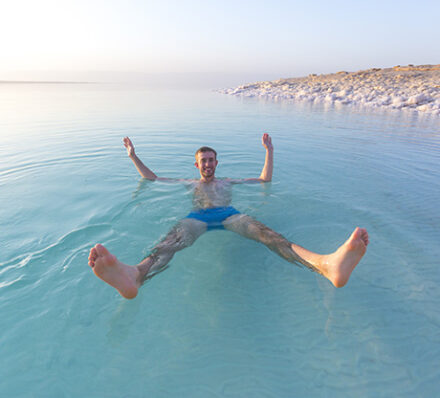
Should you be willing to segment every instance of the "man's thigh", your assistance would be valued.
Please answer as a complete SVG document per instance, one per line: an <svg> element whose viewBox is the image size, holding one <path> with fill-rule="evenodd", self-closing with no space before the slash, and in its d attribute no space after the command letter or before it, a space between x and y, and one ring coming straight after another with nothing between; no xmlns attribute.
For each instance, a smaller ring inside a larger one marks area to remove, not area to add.
<svg viewBox="0 0 440 398"><path fill-rule="evenodd" d="M223 223L225 229L235 232L247 238L255 240L261 242L265 244L271 244L277 241L285 241L284 237L275 231L271 229L262 223L245 214L238 214L227 218Z"/></svg>
<svg viewBox="0 0 440 398"><path fill-rule="evenodd" d="M169 232L166 236L156 247L156 249L163 248L167 248L174 249L177 251L189 246L193 244L197 238L201 236L207 229L207 224L196 219L184 218L177 223Z"/></svg>

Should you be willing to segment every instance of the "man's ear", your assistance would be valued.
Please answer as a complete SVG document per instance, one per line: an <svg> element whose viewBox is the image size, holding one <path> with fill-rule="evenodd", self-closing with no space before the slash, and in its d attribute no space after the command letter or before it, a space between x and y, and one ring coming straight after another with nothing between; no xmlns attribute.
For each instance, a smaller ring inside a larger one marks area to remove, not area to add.
<svg viewBox="0 0 440 398"><path fill-rule="evenodd" d="M199 167L197 160L194 164L196 168L200 168Z"/></svg>
<svg viewBox="0 0 440 398"><path fill-rule="evenodd" d="M216 167L218 164L218 160L216 160Z"/></svg>

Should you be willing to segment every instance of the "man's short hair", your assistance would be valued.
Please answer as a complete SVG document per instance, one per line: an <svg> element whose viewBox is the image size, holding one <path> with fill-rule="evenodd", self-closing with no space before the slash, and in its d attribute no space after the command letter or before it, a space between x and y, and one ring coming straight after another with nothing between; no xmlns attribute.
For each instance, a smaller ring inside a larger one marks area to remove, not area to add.
<svg viewBox="0 0 440 398"><path fill-rule="evenodd" d="M215 159L217 156L217 152L213 149L209 147L205 146L202 146L196 151L195 156L197 158L198 153L211 152L213 152L215 155Z"/></svg>

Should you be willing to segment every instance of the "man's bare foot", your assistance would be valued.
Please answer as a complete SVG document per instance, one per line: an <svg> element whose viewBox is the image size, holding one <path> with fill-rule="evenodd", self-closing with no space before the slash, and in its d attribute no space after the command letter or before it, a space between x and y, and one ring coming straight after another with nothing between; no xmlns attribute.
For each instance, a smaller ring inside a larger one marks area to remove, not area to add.
<svg viewBox="0 0 440 398"><path fill-rule="evenodd" d="M120 294L127 299L131 299L136 297L140 285L138 268L127 265L121 262L103 246L98 244L93 248L91 250L89 256L89 264L92 268L94 273L101 279L113 287L117 289Z"/></svg>
<svg viewBox="0 0 440 398"><path fill-rule="evenodd" d="M324 275L333 283L335 287L343 287L348 281L352 272L363 256L369 243L369 238L366 229L360 228L356 228L348 240L336 250L337 251L329 255L324 256L322 270Z"/></svg>

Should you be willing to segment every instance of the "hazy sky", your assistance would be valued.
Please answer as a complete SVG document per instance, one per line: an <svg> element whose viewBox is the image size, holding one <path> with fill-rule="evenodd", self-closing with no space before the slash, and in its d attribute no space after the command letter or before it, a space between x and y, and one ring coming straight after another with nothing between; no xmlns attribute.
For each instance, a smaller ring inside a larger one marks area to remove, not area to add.
<svg viewBox="0 0 440 398"><path fill-rule="evenodd" d="M168 73L193 72L243 76L243 79L302 76L311 73L322 73L409 64L440 63L440 1L434 0L415 1L373 0L368 1L322 0L317 1L201 0L0 0L0 80L11 78L26 79L44 76L97 76L101 72L119 72L114 76L135 76L139 73Z"/></svg>

